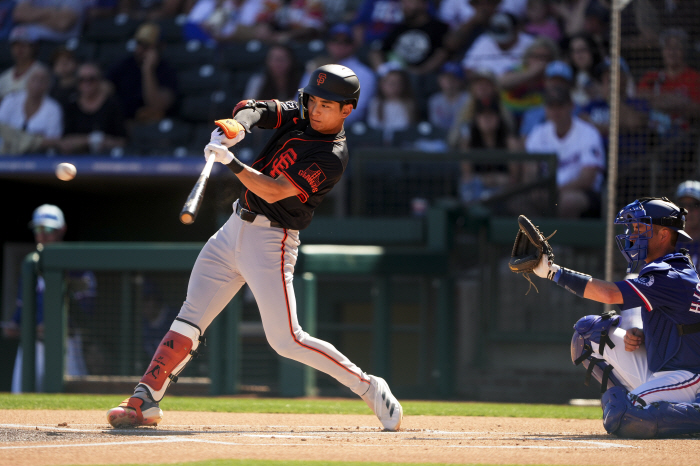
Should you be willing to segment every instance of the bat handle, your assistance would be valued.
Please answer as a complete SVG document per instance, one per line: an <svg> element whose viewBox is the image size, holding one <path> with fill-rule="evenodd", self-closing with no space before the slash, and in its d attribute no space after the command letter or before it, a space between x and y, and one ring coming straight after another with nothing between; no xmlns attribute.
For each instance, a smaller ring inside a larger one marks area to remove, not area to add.
<svg viewBox="0 0 700 466"><path fill-rule="evenodd" d="M203 169L201 174L208 178L209 177L214 163L216 158L216 154L214 151L210 151L207 157L206 163L204 169Z"/></svg>

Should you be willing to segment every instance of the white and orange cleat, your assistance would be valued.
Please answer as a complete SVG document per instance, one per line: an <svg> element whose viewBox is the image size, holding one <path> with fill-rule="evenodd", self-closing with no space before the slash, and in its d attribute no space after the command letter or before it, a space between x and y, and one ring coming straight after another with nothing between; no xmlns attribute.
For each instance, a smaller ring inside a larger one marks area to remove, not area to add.
<svg viewBox="0 0 700 466"><path fill-rule="evenodd" d="M388 385L384 379L370 375L370 386L366 393L361 397L373 411L382 424L385 430L390 431L399 431L403 416L403 410L401 405L391 392Z"/></svg>
<svg viewBox="0 0 700 466"><path fill-rule="evenodd" d="M116 428L130 428L144 426L155 426L162 421L163 414L157 402L133 396L123 401L119 406L108 410L107 417L109 424Z"/></svg>

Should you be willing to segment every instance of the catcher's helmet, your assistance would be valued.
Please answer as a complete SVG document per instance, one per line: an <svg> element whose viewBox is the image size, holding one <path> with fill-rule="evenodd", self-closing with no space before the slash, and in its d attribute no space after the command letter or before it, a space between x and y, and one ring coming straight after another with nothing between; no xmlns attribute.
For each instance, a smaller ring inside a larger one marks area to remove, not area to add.
<svg viewBox="0 0 700 466"><path fill-rule="evenodd" d="M678 241L692 241L691 237L684 231L687 209L679 207L665 198L641 198L624 207L618 214L615 220L615 224L626 225L625 233L616 236L617 245L623 255L628 262L627 272L633 272L647 257L648 240L653 237L652 224L667 227L678 232ZM637 231L633 230L636 223Z"/></svg>
<svg viewBox="0 0 700 466"><path fill-rule="evenodd" d="M350 102L356 109L360 94L360 83L358 78L352 70L344 66L336 64L330 64L319 67L312 72L307 86L299 90L299 106L302 119L306 117L306 108L308 100L308 95L313 95L320 98L338 102Z"/></svg>

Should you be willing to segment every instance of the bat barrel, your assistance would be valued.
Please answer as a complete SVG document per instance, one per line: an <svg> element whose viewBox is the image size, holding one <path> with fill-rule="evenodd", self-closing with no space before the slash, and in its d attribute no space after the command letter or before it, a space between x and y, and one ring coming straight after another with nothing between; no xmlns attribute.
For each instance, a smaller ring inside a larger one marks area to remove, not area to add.
<svg viewBox="0 0 700 466"><path fill-rule="evenodd" d="M184 224L192 224L195 220L203 199L205 190L208 182L209 176L202 174L193 188L184 205L180 215L180 221Z"/></svg>

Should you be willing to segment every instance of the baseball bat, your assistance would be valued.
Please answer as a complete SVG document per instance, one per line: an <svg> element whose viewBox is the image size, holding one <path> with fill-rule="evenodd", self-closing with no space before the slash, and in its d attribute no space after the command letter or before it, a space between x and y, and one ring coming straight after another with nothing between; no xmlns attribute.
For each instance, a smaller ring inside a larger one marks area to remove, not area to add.
<svg viewBox="0 0 700 466"><path fill-rule="evenodd" d="M194 186L185 202L180 215L180 221L184 224L188 225L194 223L198 212L201 206L204 194L216 156L214 152L210 152L205 165L200 175L198 180Z"/></svg>

